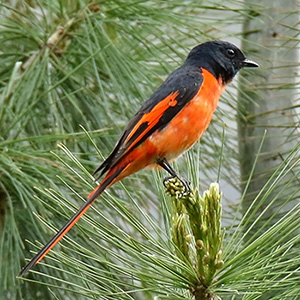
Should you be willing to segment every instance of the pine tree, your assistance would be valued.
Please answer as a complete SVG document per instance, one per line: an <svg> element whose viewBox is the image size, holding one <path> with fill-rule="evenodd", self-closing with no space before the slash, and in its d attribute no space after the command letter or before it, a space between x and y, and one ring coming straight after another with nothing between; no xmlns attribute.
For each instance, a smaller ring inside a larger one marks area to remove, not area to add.
<svg viewBox="0 0 300 300"><path fill-rule="evenodd" d="M11 0L1 4L0 35L0 217L0 294L9 299L216 299L297 299L299 293L299 201L284 213L276 210L269 214L270 205L281 195L285 195L284 203L299 200L299 142L291 143L280 163L271 171L246 209L244 205L259 160L254 156L247 180L240 176L237 134L235 115L244 113L244 107L237 105L238 96L244 93L242 84L238 89L236 80L224 95L211 125L199 144L178 160L177 171L192 182L193 193L182 197L178 183L171 181L166 192L161 181L166 174L156 171L143 171L117 184L101 197L76 226L25 279L16 277L22 266L51 236L83 201L95 185L91 173L110 151L122 130L139 106L174 68L178 67L193 46L209 39L224 39L237 43L243 36L246 54L254 60L259 58L262 71L268 59L248 50L259 45L248 37L242 26L245 20L269 12L263 6L233 1L226 2L160 1L18 1ZM283 17L298 13L290 8L277 23L291 30L289 35L280 35L281 47L286 41L295 41L295 47L299 47L297 26ZM260 141L253 154L261 153L266 137L263 133L256 138ZM280 75L273 87L279 91L286 87L286 78L280 79ZM298 82L293 79L288 86L296 94ZM242 82L252 82L248 72L238 79ZM297 56L291 64L300 65ZM260 86L260 90L268 90L270 86ZM298 127L296 117L291 126ZM295 141L299 135L295 129Z"/></svg>

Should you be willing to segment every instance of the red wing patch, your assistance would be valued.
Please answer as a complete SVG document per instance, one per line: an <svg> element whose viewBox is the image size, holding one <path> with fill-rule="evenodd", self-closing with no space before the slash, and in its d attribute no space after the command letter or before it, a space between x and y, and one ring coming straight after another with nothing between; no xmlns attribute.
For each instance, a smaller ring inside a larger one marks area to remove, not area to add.
<svg viewBox="0 0 300 300"><path fill-rule="evenodd" d="M168 108L176 106L177 102L176 98L180 92L176 92L171 94L163 100L158 103L150 112L144 114L142 118L139 121L134 127L124 142L124 148L126 148L124 154L131 150L149 131L155 126Z"/></svg>

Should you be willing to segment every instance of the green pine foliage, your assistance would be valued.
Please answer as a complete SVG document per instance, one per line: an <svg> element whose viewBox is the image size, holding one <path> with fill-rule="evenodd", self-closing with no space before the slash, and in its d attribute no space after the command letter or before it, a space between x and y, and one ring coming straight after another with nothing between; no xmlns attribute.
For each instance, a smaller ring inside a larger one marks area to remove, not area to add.
<svg viewBox="0 0 300 300"><path fill-rule="evenodd" d="M250 11L238 1L163 1L110 0L106 1L11 0L0 3L0 292L4 299L177 299L296 299L300 293L299 282L299 205L279 217L268 216L268 209L276 199L269 199L275 190L278 195L285 195L285 203L299 198L299 156L299 145L292 148L253 201L248 211L243 211L243 202L248 187L241 191L237 150L235 118L237 91L235 83L222 97L222 103L201 143L180 159L176 167L181 175L191 180L192 193L186 201L179 197L166 193L162 181L164 172L146 170L132 176L107 191L68 234L26 278L16 278L23 265L66 221L96 185L91 173L111 150L123 128L139 106L164 79L170 71L179 66L193 46L209 39L221 38L237 42L241 37L242 23L245 18L261 12L262 7L256 6ZM213 181L220 181L220 195L216 184L202 197ZM284 181L288 173L288 182Z"/></svg>

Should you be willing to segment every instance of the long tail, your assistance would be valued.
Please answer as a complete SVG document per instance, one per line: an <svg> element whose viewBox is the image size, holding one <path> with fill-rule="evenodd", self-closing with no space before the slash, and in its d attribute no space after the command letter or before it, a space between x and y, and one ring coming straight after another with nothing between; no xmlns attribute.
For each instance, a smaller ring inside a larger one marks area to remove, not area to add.
<svg viewBox="0 0 300 300"><path fill-rule="evenodd" d="M109 172L103 180L100 185L95 188L92 193L88 196L87 200L84 204L72 217L51 239L32 259L28 264L24 266L18 276L22 276L24 275L39 262L43 259L46 254L54 247L82 216L99 196L111 185L116 182L118 175L122 172L123 168L120 168L113 172Z"/></svg>

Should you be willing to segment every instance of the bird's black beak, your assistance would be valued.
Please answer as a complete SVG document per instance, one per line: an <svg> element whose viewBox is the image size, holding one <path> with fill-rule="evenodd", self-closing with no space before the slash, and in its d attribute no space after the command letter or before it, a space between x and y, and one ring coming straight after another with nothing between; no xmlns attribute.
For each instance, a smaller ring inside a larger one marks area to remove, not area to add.
<svg viewBox="0 0 300 300"><path fill-rule="evenodd" d="M253 61L249 60L245 58L242 63L242 67L251 67L249 68L259 67L259 65Z"/></svg>

